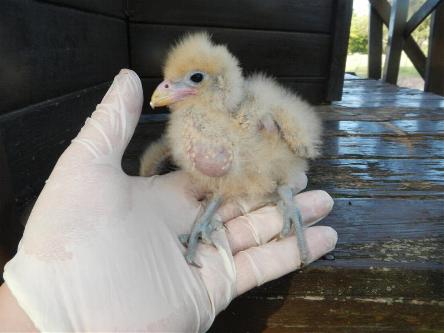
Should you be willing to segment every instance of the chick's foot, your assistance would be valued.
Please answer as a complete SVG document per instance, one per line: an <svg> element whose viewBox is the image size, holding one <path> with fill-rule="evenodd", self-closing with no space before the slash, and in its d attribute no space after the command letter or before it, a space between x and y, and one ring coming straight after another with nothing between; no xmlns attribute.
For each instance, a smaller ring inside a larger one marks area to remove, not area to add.
<svg viewBox="0 0 444 333"><path fill-rule="evenodd" d="M222 202L222 197L213 197L209 202L205 209L203 213L196 221L193 227L191 234L183 235L179 236L179 240L187 247L187 250L185 256L186 261L190 264L198 267L202 267L196 262L196 254L200 239L205 243L210 245L214 245L211 236L212 232L217 229L221 226L221 222L215 217L215 213L220 206Z"/></svg>
<svg viewBox="0 0 444 333"><path fill-rule="evenodd" d="M294 203L292 190L289 186L285 185L278 188L278 193L281 199L278 204L283 216L283 227L279 237L285 237L289 235L293 226L295 232L301 263L301 268L308 263L310 259L310 255L304 233L301 214L300 210L295 202Z"/></svg>

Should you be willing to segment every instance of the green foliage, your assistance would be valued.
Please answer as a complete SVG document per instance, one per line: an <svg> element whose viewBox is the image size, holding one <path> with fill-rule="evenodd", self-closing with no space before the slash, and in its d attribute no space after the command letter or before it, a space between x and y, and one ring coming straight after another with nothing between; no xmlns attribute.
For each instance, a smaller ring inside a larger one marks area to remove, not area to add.
<svg viewBox="0 0 444 333"><path fill-rule="evenodd" d="M425 52L427 55L428 43L428 39L431 16L428 16L415 30L412 34L412 36L424 53ZM424 0L409 0L409 19L426 1Z"/></svg>
<svg viewBox="0 0 444 333"><path fill-rule="evenodd" d="M356 53L368 53L368 17L354 13L352 19L350 31L350 35L348 52L349 54Z"/></svg>
<svg viewBox="0 0 444 333"><path fill-rule="evenodd" d="M361 53L365 54L368 53L368 25L369 21L368 14L364 16L362 12L354 11L353 13L350 31L350 35L348 53L350 54L357 53ZM427 53L428 45L428 40L430 20L430 15L412 34L412 36L424 53ZM409 0L409 18L424 4L425 0ZM383 34L383 50L384 54L387 44L387 29L384 25ZM360 2L365 0L356 0Z"/></svg>

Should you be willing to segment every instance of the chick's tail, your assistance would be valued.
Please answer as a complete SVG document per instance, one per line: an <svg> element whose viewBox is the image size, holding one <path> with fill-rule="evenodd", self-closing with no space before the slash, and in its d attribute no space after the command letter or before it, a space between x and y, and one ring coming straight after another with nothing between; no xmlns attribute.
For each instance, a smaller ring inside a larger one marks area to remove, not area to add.
<svg viewBox="0 0 444 333"><path fill-rule="evenodd" d="M139 175L147 177L154 175L159 174L162 168L168 161L171 156L171 152L166 140L165 137L162 137L147 147L141 157L140 162Z"/></svg>

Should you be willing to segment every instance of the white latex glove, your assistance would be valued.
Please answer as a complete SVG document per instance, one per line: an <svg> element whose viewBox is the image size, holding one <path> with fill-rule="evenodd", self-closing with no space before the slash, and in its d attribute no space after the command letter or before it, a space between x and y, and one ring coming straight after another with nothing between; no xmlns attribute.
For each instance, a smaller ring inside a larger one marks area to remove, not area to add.
<svg viewBox="0 0 444 333"><path fill-rule="evenodd" d="M300 264L295 237L269 242L282 228L282 220L275 207L266 207L227 222L224 229L215 232L214 237L218 246L200 245L197 258L204 268L189 267L184 258L184 248L178 240L178 235L189 232L201 205L197 199L201 196L183 172L146 178L128 176L121 170L121 157L134 131L141 111L143 96L140 80L133 71L122 70L101 103L76 138L59 159L32 211L16 256L6 265L4 275L6 283L22 308L40 331L205 331L210 327L217 313L224 309L234 297L258 285L281 276L298 268ZM323 190L300 194L296 198L301 208L305 223L310 224L323 217L331 210L332 200ZM334 248L338 236L332 228L319 226L307 228L305 232L309 248L314 260ZM226 205L219 213L224 221L240 215L241 208ZM307 181L301 176L301 184Z"/></svg>

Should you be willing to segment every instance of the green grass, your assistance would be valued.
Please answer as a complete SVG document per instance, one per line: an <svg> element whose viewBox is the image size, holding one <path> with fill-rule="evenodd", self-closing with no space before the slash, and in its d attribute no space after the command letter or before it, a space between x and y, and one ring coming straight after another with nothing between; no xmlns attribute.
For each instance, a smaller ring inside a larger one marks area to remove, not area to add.
<svg viewBox="0 0 444 333"><path fill-rule="evenodd" d="M354 72L358 75L363 77L367 77L367 70L368 54L360 54L356 53L354 54L349 54L347 58L346 69L347 72ZM401 58L400 71L399 76L405 78L415 78L419 75L413 65L407 57L403 54ZM382 64L384 64L385 55L383 55Z"/></svg>
<svg viewBox="0 0 444 333"><path fill-rule="evenodd" d="M424 81L416 70L413 65L403 52L401 59L400 70L397 83L399 86L423 90L424 86ZM347 59L346 70L348 72L352 72L356 73L359 77L367 78L367 54L360 54L357 53L348 55ZM384 64L385 57L383 54L382 64Z"/></svg>

